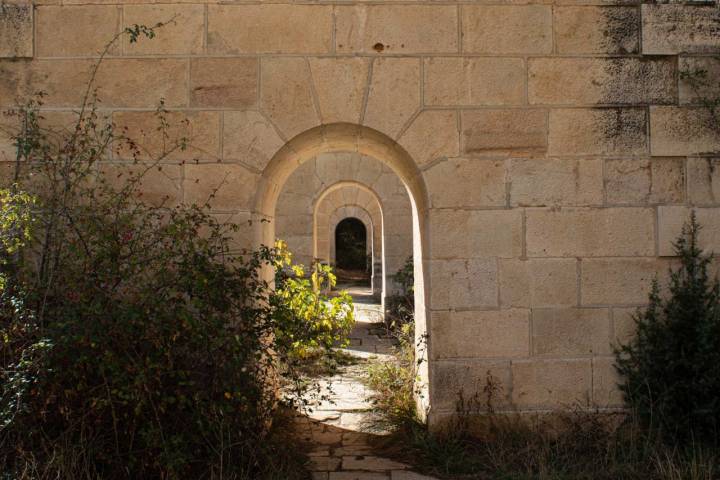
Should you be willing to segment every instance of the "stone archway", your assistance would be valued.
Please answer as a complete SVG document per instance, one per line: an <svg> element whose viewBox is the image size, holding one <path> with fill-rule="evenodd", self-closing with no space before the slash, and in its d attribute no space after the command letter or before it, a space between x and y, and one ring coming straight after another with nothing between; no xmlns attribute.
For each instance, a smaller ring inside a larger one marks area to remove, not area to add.
<svg viewBox="0 0 720 480"><path fill-rule="evenodd" d="M407 190L412 209L413 252L415 271L415 331L417 343L423 345L426 338L428 297L426 287L428 279L428 212L429 202L426 185L418 166L403 147L389 137L376 130L355 124L337 123L312 128L296 136L285 144L273 157L263 171L258 183L253 212L256 244L271 245L275 239L275 210L283 186L295 169L317 155L330 152L357 152L374 158L386 165L397 175ZM419 376L419 411L425 413L428 408L429 371L425 360L421 365ZM423 348L421 354L423 358L427 349ZM267 277L272 278L268 270Z"/></svg>
<svg viewBox="0 0 720 480"><path fill-rule="evenodd" d="M341 181L330 186L320 193L314 203L313 216L313 255L317 259L331 264L335 264L335 238L333 234L338 223L345 218L354 217L363 221L369 234L368 239L369 253L372 259L371 285L373 294L384 300L386 290L385 267L385 260L384 256L385 246L384 226L381 200L378 194L369 187L359 182Z"/></svg>

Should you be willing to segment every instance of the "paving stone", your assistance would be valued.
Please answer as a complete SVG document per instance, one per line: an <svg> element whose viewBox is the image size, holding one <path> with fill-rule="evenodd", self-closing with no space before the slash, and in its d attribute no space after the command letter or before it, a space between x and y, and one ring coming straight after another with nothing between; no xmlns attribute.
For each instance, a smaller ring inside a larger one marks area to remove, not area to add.
<svg viewBox="0 0 720 480"><path fill-rule="evenodd" d="M324 456L320 457L311 457L310 462L310 469L314 471L334 471L338 469L341 463L341 459L337 457Z"/></svg>
<svg viewBox="0 0 720 480"><path fill-rule="evenodd" d="M385 458L374 456L346 456L342 458L342 469L376 471L398 470L408 468L407 465Z"/></svg>

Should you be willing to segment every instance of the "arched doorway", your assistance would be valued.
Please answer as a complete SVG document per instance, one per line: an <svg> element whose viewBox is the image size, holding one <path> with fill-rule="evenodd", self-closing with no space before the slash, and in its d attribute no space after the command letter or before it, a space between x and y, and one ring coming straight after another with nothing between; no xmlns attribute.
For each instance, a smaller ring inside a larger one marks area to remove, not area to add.
<svg viewBox="0 0 720 480"><path fill-rule="evenodd" d="M326 188L314 199L313 219L314 257L321 262L336 264L336 246L335 229L340 221L351 216L364 222L368 235L368 252L371 258L371 286L373 294L384 304L386 288L384 244L385 238L381 196L368 185L355 181L338 181ZM412 254L411 238L398 239L396 234L389 244L397 250ZM399 241L404 246L398 246ZM406 240L409 240L405 249Z"/></svg>
<svg viewBox="0 0 720 480"><path fill-rule="evenodd" d="M253 216L257 244L271 245L275 240L275 224L274 219L277 202L283 186L289 177L300 165L322 153L335 152L357 152L379 160L392 170L402 182L410 199L412 214L412 235L414 264L415 328L416 343L419 347L418 359L426 360L427 318L427 294L426 287L429 262L427 252L428 230L428 194L422 174L408 153L395 141L374 129L353 124L337 123L316 127L301 133L285 144L272 158L259 179ZM429 384L427 361L422 361L420 365L417 386L420 414L428 412ZM265 276L271 281L272 273L269 268Z"/></svg>
<svg viewBox="0 0 720 480"><path fill-rule="evenodd" d="M335 259L336 273L339 283L357 285L370 286L370 282L372 263L371 241L370 237L371 233L361 219L353 217L347 217L339 221L334 230L335 244Z"/></svg>

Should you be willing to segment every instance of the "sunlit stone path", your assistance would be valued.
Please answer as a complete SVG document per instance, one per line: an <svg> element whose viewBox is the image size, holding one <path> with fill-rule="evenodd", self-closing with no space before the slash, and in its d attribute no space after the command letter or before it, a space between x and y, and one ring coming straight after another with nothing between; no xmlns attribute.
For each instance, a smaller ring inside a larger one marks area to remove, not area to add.
<svg viewBox="0 0 720 480"><path fill-rule="evenodd" d="M371 291L356 287L349 290L355 300L356 324L350 339L350 345L342 350L355 358L356 362L340 368L337 374L320 380L321 400L313 401L311 411L298 418L301 425L300 431L304 439L312 445L310 469L313 473L313 480L435 480L430 477L411 472L408 465L374 454L372 447L374 437L384 432L368 431L372 420L371 404L369 400L370 392L364 381L368 361L387 361L392 359L392 340L383 335L381 306L370 296Z"/></svg>

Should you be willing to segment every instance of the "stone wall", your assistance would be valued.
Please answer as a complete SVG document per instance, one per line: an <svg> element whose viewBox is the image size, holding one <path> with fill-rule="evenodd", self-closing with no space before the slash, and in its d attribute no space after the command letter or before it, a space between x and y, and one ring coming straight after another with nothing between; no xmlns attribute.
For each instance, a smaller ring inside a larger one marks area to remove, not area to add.
<svg viewBox="0 0 720 480"><path fill-rule="evenodd" d="M14 106L17 98L41 89L48 92L46 106L59 121L80 101L90 68L110 36L135 23L149 24L175 18L154 40L114 45L96 76L103 112L154 146L152 112L161 98L178 117L189 116L196 148L176 155L148 189L179 201L203 201L221 181L227 183L211 202L219 214L239 219L271 218L284 181L303 162L326 152L352 151L372 156L394 170L411 192L419 299L418 330L430 333L425 404L432 423L452 414L457 391L480 389L489 370L503 386L498 408L534 411L573 405L619 407L609 342L628 336L630 312L645 301L650 278L668 267L671 242L691 207L699 211L705 247L720 251L720 141L716 120L701 99L717 95L720 11L716 4L641 4L625 0L378 2L157 3L74 0L40 0L34 9L24 4L1 7L0 28L0 107ZM697 67L706 69L714 80L697 92L679 73ZM242 242L272 239L274 224L255 224ZM121 152L109 152L106 168L128 160ZM0 140L0 157L13 158L10 142Z"/></svg>

